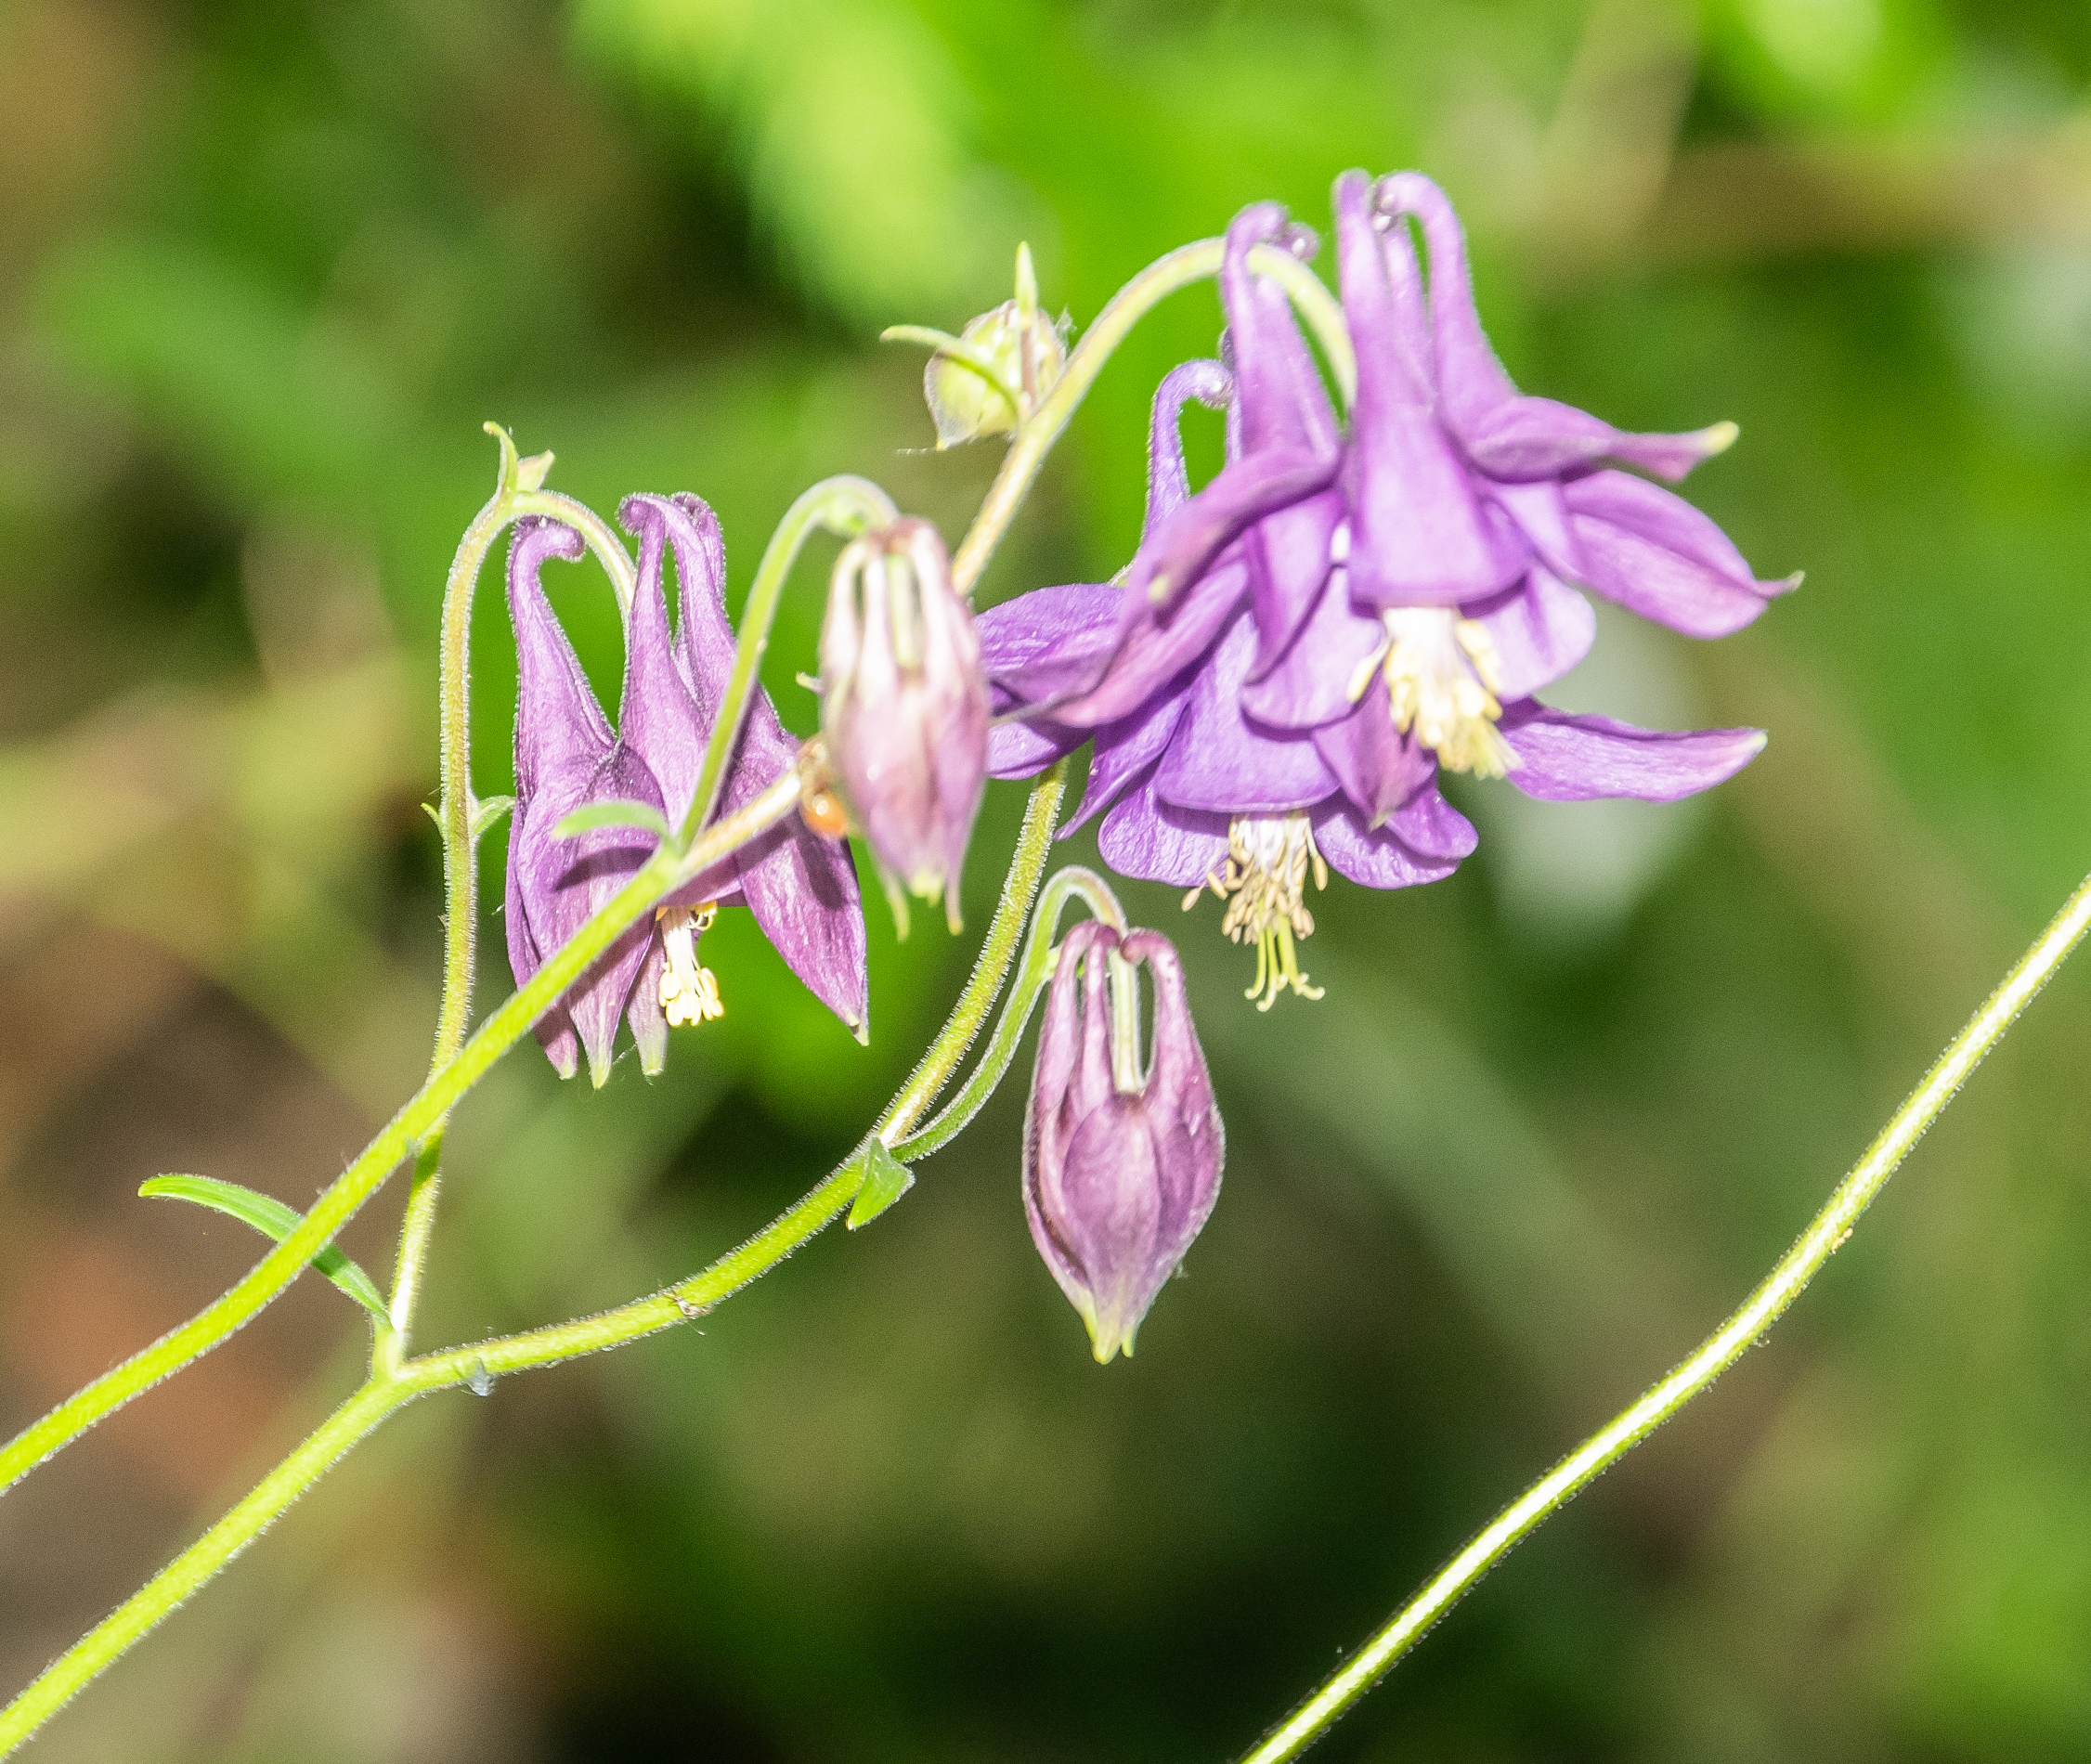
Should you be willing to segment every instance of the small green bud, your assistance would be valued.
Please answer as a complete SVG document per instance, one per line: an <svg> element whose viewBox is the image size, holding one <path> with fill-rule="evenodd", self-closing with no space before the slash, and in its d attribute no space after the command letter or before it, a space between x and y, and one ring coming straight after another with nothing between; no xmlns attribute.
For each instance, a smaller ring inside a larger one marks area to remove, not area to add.
<svg viewBox="0 0 2091 1764"><path fill-rule="evenodd" d="M1028 418L1054 385L1065 366L1071 318L1048 319L1039 308L1036 277L1028 245L1020 245L1017 255L1015 297L968 322L957 338L916 327L895 327L886 337L930 343L936 350L925 370L925 393L942 449L988 435L1011 434Z"/></svg>

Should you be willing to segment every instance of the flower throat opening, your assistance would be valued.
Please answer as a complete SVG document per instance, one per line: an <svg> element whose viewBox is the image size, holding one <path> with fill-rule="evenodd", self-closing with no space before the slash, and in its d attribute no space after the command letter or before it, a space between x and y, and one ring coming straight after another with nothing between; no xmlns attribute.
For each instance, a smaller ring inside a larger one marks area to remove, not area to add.
<svg viewBox="0 0 2091 1764"><path fill-rule="evenodd" d="M1313 934L1315 921L1304 900L1305 881L1311 868L1317 889L1327 887L1327 866L1314 841L1310 822L1303 812L1278 817L1238 817L1229 824L1227 860L1184 897L1183 910L1191 910L1208 888L1227 905L1221 928L1235 942L1256 942L1258 963L1255 980L1244 994L1266 1011L1286 988L1310 1001L1323 995L1298 966L1296 942Z"/></svg>
<svg viewBox="0 0 2091 1764"><path fill-rule="evenodd" d="M1435 751L1444 768L1486 778L1500 778L1517 765L1516 758L1495 726L1501 715L1500 661L1487 629L1478 621L1461 618L1452 608L1412 607L1383 612L1385 639L1359 666L1350 683L1349 696L1354 703L1370 688L1375 671L1384 679L1394 727Z"/></svg>

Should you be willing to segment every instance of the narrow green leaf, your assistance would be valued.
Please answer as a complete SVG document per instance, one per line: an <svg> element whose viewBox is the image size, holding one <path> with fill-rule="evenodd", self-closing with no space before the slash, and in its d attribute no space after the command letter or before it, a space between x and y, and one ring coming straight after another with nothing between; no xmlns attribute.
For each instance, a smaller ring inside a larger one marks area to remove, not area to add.
<svg viewBox="0 0 2091 1764"><path fill-rule="evenodd" d="M165 1174L146 1181L139 1190L141 1197L182 1199L223 1213L256 1229L273 1241L282 1241L300 1222L301 1214L285 1203L236 1184L189 1174ZM331 1244L313 1257L311 1265L382 1322L389 1322L385 1305L375 1285L358 1265Z"/></svg>
<svg viewBox="0 0 2091 1764"><path fill-rule="evenodd" d="M669 832L668 823L659 811L644 803L627 800L612 800L584 805L565 817L552 830L552 837L565 839L603 828L624 826L639 827L665 839Z"/></svg>
<svg viewBox="0 0 2091 1764"><path fill-rule="evenodd" d="M861 1148L855 1157L864 1164L865 1176L847 1220L847 1228L853 1231L870 1223L898 1200L914 1185L914 1175L876 1135Z"/></svg>
<svg viewBox="0 0 2091 1764"><path fill-rule="evenodd" d="M477 799L471 817L470 831L474 843L513 810L515 798L508 794Z"/></svg>

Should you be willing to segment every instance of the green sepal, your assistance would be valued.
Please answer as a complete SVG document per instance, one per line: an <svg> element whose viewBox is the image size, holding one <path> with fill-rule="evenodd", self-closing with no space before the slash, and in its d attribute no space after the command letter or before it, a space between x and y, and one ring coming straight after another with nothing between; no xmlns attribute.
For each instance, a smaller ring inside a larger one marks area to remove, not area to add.
<svg viewBox="0 0 2091 1764"><path fill-rule="evenodd" d="M509 794L475 799L470 821L470 834L475 843L513 809L515 798Z"/></svg>
<svg viewBox="0 0 2091 1764"><path fill-rule="evenodd" d="M139 1190L140 1197L181 1199L216 1210L247 1224L274 1241L281 1241L300 1224L302 1215L282 1201L235 1184L191 1174L164 1174L146 1181ZM370 1277L342 1251L330 1244L312 1258L311 1265L382 1323L390 1324L384 1302Z"/></svg>
<svg viewBox="0 0 2091 1764"><path fill-rule="evenodd" d="M584 805L565 816L552 831L554 838L568 839L599 829L627 826L642 828L665 840L671 831L663 813L647 804L632 800L615 799Z"/></svg>
<svg viewBox="0 0 2091 1764"><path fill-rule="evenodd" d="M864 1167L864 1179L847 1220L847 1228L853 1231L870 1223L903 1196L914 1184L913 1173L894 1156L883 1140L874 1134L852 1158Z"/></svg>

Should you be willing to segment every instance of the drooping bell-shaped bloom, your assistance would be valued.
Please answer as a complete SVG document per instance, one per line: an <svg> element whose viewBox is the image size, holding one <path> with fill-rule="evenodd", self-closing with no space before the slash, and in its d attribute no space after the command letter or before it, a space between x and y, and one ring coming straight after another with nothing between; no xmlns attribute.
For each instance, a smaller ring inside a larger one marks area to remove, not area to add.
<svg viewBox="0 0 2091 1764"><path fill-rule="evenodd" d="M943 542L927 521L904 520L851 541L837 562L820 642L824 733L851 811L887 877L897 917L905 927L904 890L930 902L942 898L952 930L959 928L959 875L986 779L989 694L971 613L953 587Z"/></svg>
<svg viewBox="0 0 2091 1764"><path fill-rule="evenodd" d="M1189 1013L1178 960L1168 940L1150 929L1121 935L1101 922L1086 921L1071 929L1060 946L1041 1033L1025 1130L1023 1184L1027 1217L1039 1252L1087 1327L1098 1363L1133 1353L1137 1328L1162 1287L1175 1272L1216 1200L1224 1159L1224 1131ZM1152 1045L1142 1057L1137 970L1144 964L1153 984Z"/></svg>
<svg viewBox="0 0 2091 1764"><path fill-rule="evenodd" d="M720 908L744 903L789 967L862 1041L866 1031L868 1001L865 937L856 875L846 839L824 836L794 815L757 837L658 909L659 935L633 1000L635 1035L642 1011L658 1014L667 1025L708 1020L724 1013L716 978L697 962L697 940ZM657 780L669 824L679 827L690 811L703 759L734 660L736 642L724 608L724 550L717 518L702 500L686 493L671 497L632 495L620 505L620 521L640 543L640 563L630 622L620 733ZM798 765L799 742L785 729L766 692L753 692L720 796L720 815L742 809ZM666 617L666 560L673 554L680 608L671 638Z"/></svg>
<svg viewBox="0 0 2091 1764"><path fill-rule="evenodd" d="M1660 733L1547 708L1535 694L1583 659L1596 629L1578 583L1695 636L1734 629L1791 583L1758 583L1714 524L1667 491L1600 462L1617 459L1674 477L1733 436L1728 425L1683 436L1628 435L1567 407L1520 396L1495 365L1474 318L1457 224L1435 186L1411 175L1374 188L1357 173L1337 183L1341 283L1358 367L1357 405L1343 434L1279 286L1250 268L1254 246L1303 242L1274 204L1245 209L1229 229L1221 280L1233 361L1227 463L1195 497L1185 493L1175 411L1226 381L1216 363L1180 368L1157 397L1148 526L1120 590L1078 586L1040 590L980 616L998 710L1025 721L995 731L995 775L1020 776L1095 733L1087 815L1118 798L1098 837L1107 861L1125 874L1191 882L1201 872L1230 903L1223 929L1257 935L1264 1004L1284 984L1310 996L1292 947L1308 926L1298 879L1329 864L1370 886L1394 887L1448 874L1474 837L1435 788L1439 768L1504 777L1533 797L1677 798L1723 780L1762 747L1757 730ZM1413 212L1433 252L1428 296L1402 214Z"/></svg>
<svg viewBox="0 0 2091 1764"><path fill-rule="evenodd" d="M518 987L617 892L651 853L654 839L639 828L617 825L561 838L555 830L576 809L618 799L661 809L661 794L651 770L612 731L539 578L548 558L578 559L585 549L580 534L562 524L533 518L517 523L508 562L508 596L518 652L518 695L514 748L515 791L504 903L505 938ZM617 1027L653 940L650 926L633 926L537 1023L536 1033L561 1076L573 1077L583 1050L597 1085L607 1078Z"/></svg>
<svg viewBox="0 0 2091 1764"><path fill-rule="evenodd" d="M687 813L734 651L722 603L723 560L715 518L699 499L686 497L628 499L622 518L641 540L640 569L628 623L620 730L612 730L546 598L539 573L547 558L581 556L581 537L560 523L532 519L518 524L510 559L509 595L519 656L516 773L505 915L511 962L519 986L626 882L653 851L653 835L618 825L561 838L557 827L578 808L610 802L636 802L679 825ZM644 1070L657 1073L665 1060L668 1025L715 1018L724 1008L717 979L696 961L696 940L721 907L745 903L797 975L862 1038L867 989L862 910L846 843L820 837L795 816L766 831L657 909L652 923L636 927L539 1023L538 1033L561 1075L572 1076L584 1051L597 1085L608 1077L620 1015L630 1022ZM797 764L797 747L764 694L755 694L721 793L723 812L744 806ZM677 560L682 616L671 637L664 597L665 559L671 549Z"/></svg>
<svg viewBox="0 0 2091 1764"><path fill-rule="evenodd" d="M983 612L978 620L989 671L1006 713L1044 706L1043 715L998 723L990 748L995 776L1026 776L1094 734L1095 746L1084 798L1067 832L1103 812L1098 849L1115 872L1191 889L1188 906L1208 888L1225 902L1221 930L1258 951L1252 996L1266 1010L1284 990L1318 997L1298 960L1297 944L1314 929L1307 885L1325 886L1329 867L1362 885L1391 888L1442 878L1474 847L1474 828L1439 794L1426 757L1392 799L1363 805L1345 793L1344 773L1323 757L1314 734L1268 728L1243 712L1244 689L1258 653L1257 590L1263 560L1251 550L1250 537L1234 539L1188 588L1159 606L1133 577L1123 590L1084 584L1042 590ZM1163 529L1188 500L1178 422L1188 402L1229 403L1234 382L1219 362L1188 362L1166 377L1153 403L1147 532Z"/></svg>

